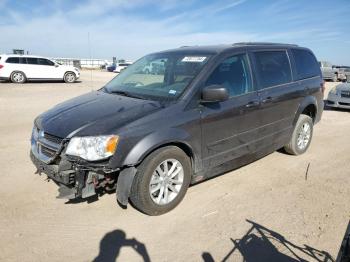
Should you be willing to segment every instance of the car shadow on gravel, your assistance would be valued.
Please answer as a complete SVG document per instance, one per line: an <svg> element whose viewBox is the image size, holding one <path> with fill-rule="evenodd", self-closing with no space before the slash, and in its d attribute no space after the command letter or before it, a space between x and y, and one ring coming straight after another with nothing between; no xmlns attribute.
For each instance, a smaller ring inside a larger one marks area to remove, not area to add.
<svg viewBox="0 0 350 262"><path fill-rule="evenodd" d="M141 242L134 238L127 239L125 231L119 230L115 230L106 234L101 240L100 245L99 253L96 258L94 258L93 262L103 262L116 261L119 255L120 251L122 247L128 247L133 249L143 259L141 260L147 262L151 261L145 245Z"/></svg>
<svg viewBox="0 0 350 262"><path fill-rule="evenodd" d="M24 83L19 84L13 83L9 81L2 81L1 79L0 83L12 84L15 86L19 86L29 84L52 84L75 84L82 83L82 81L81 80L77 80L73 83L65 83L64 81L60 80L52 80L48 81L42 80L29 81Z"/></svg>
<svg viewBox="0 0 350 262"><path fill-rule="evenodd" d="M278 233L269 229L250 220L245 220L252 225L245 235L240 239L231 239L233 247L221 261L230 261L234 260L234 256L239 254L243 257L243 261L249 262L253 261L266 262L274 261L289 262L302 262L306 261L333 262L335 261L328 252L316 249L307 245L299 246L291 242ZM202 252L202 260L206 262L211 262L215 261L209 252Z"/></svg>

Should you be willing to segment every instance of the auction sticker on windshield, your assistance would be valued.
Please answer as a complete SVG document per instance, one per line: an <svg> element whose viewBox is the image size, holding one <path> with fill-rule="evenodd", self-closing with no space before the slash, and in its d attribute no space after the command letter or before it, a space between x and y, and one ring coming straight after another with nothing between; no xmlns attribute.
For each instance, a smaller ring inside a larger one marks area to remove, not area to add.
<svg viewBox="0 0 350 262"><path fill-rule="evenodd" d="M193 56L187 56L183 58L182 61L183 62L203 62L206 58L207 57Z"/></svg>

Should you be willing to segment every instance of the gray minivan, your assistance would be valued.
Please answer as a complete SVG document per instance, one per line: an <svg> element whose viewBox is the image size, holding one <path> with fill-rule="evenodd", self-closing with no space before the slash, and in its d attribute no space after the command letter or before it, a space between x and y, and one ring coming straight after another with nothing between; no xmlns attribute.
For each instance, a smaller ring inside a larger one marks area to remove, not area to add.
<svg viewBox="0 0 350 262"><path fill-rule="evenodd" d="M30 157L40 173L46 173L59 187L59 197L68 199L87 198L99 192L115 190L118 202L123 205L131 201L136 208L149 215L159 215L169 211L180 203L190 185L237 168L282 148L289 154L298 155L304 153L311 143L314 124L320 120L323 109L323 97L324 85L320 69L315 57L309 49L287 44L255 43L238 43L230 45L184 47L151 54L138 60L100 89L64 102L41 114L35 119L31 142ZM156 74L144 73L152 62L165 66Z"/></svg>

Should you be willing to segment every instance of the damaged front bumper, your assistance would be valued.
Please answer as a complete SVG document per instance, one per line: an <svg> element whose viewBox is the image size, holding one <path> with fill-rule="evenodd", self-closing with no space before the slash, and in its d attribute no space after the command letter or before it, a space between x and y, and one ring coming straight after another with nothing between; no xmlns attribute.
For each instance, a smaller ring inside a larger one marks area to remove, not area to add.
<svg viewBox="0 0 350 262"><path fill-rule="evenodd" d="M70 199L83 198L87 198L96 194L99 192L110 191L117 189L117 199L119 203L125 206L127 205L133 179L136 172L136 167L128 167L121 169L108 169L108 162L95 164L75 159L68 159L64 152L65 140L57 141L54 145L43 136L42 138L36 139L32 137L32 144L30 153L30 157L37 170L38 174L46 174L48 178L53 180L59 187L59 193L58 198ZM47 152L52 151L50 156Z"/></svg>

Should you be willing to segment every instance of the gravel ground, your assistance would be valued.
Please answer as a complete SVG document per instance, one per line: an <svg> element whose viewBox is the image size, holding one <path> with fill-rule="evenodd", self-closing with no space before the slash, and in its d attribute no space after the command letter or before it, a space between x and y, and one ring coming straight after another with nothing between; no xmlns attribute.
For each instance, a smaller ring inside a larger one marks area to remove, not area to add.
<svg viewBox="0 0 350 262"><path fill-rule="evenodd" d="M346 111L326 110L320 123L315 127L313 141L307 153L297 157L277 152L242 168L190 188L183 202L174 211L159 217L150 217L142 214L130 206L124 211L116 203L114 194L103 195L98 201L90 202L68 203L64 200L55 199L57 188L54 183L45 181L45 177L34 174L35 170L29 158L29 138L35 116L62 101L100 87L113 77L113 73L95 71L91 73L82 71L81 81L75 84L53 83L33 83L18 85L0 82L0 163L2 167L0 194L0 261L93 261L113 261L117 258L121 261L138 261L150 259L154 261L220 261L224 259L228 261L267 261L304 258L308 261L324 261L325 256L336 258L350 215L350 152L349 148L350 114ZM327 82L327 91L335 84ZM304 176L309 165L308 176Z"/></svg>

